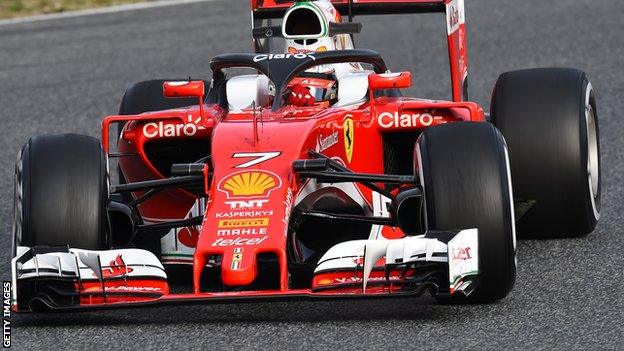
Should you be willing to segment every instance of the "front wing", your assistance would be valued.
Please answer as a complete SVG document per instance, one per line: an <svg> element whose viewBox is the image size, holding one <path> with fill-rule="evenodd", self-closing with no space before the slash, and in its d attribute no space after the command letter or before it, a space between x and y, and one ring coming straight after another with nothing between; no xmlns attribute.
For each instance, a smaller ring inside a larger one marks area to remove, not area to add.
<svg viewBox="0 0 624 351"><path fill-rule="evenodd" d="M199 303L281 299L325 298L392 297L417 296L428 290L439 295L470 294L476 286L479 272L478 235L477 228L458 231L429 232L424 235L390 240L359 240L343 242L333 247L319 260L310 289L208 292L198 294L171 292L165 269L154 254L140 249L118 249L102 251L83 250L65 247L17 247L16 256L12 260L12 307L14 311L49 311L127 307L173 303Z"/></svg>

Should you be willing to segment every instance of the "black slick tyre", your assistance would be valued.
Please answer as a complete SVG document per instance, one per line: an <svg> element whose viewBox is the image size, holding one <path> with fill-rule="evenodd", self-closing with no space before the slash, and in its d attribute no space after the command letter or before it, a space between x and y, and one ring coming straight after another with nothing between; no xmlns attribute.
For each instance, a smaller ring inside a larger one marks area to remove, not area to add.
<svg viewBox="0 0 624 351"><path fill-rule="evenodd" d="M109 247L108 220L107 214L108 186L106 160L99 140L86 136L71 134L43 135L30 138L19 153L15 171L14 251L16 245L27 246L67 246L85 249L105 249Z"/></svg>
<svg viewBox="0 0 624 351"><path fill-rule="evenodd" d="M593 231L600 216L601 185L600 166L600 149L595 95L586 74L579 70L567 68L545 68L515 71L502 74L495 85L491 105L491 120L504 135L509 149L518 221L518 236L522 238L554 238L583 236Z"/></svg>
<svg viewBox="0 0 624 351"><path fill-rule="evenodd" d="M489 302L505 297L513 287L516 274L514 218L508 159L504 138L496 128L489 123L457 122L426 129L419 138L416 145L416 161L424 196L424 212L427 230L451 230L477 228L479 237L479 283L476 288L468 297L456 296L441 301L453 303Z"/></svg>

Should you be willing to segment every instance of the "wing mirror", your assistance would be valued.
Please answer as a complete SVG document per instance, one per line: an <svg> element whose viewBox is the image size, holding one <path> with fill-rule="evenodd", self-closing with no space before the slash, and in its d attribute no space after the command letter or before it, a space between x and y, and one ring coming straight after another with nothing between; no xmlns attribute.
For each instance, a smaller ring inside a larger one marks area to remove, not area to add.
<svg viewBox="0 0 624 351"><path fill-rule="evenodd" d="M394 73L374 74L370 74L368 78L369 89L372 90L387 89L402 88L407 88L411 87L412 82L411 77L411 73L407 71L403 72Z"/></svg>
<svg viewBox="0 0 624 351"><path fill-rule="evenodd" d="M204 82L200 80L201 81L165 81L163 84L163 93L164 97L171 98L190 98L195 97L202 98L205 94L205 89Z"/></svg>
<svg viewBox="0 0 624 351"><path fill-rule="evenodd" d="M198 98L199 110L200 115L204 120L204 113L203 98L205 94L205 86L204 81L201 80L197 81L165 81L163 84L163 96L167 98Z"/></svg>

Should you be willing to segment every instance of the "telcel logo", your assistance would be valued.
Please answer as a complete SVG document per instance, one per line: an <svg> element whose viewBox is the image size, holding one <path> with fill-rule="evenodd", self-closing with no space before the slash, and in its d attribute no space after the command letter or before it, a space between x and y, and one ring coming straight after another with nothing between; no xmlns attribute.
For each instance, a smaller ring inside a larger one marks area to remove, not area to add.
<svg viewBox="0 0 624 351"><path fill-rule="evenodd" d="M285 59L295 58L296 59L303 59L310 58L313 60L317 59L312 55L310 54L299 53L297 54L264 54L256 55L253 59L254 62L258 62L266 60Z"/></svg>
<svg viewBox="0 0 624 351"><path fill-rule="evenodd" d="M435 117L428 113L401 114L400 116L398 112L391 113L389 112L383 112L378 116L377 120L380 127L385 128L394 128L417 127L421 126L426 127L432 125L435 119L440 119L443 117L435 116Z"/></svg>
<svg viewBox="0 0 624 351"><path fill-rule="evenodd" d="M219 238L210 245L216 247L239 246L251 246L259 244L263 242L268 236L263 237L245 238L238 237L233 239L229 239Z"/></svg>

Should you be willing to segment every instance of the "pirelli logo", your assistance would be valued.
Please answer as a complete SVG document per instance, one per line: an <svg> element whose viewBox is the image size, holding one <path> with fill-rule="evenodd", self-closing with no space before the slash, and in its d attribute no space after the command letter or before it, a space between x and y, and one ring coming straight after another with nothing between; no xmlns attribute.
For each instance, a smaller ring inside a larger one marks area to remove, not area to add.
<svg viewBox="0 0 624 351"><path fill-rule="evenodd" d="M261 218L239 219L226 219L218 221L218 228L228 228L251 227L263 227L268 226L269 222L269 218Z"/></svg>

